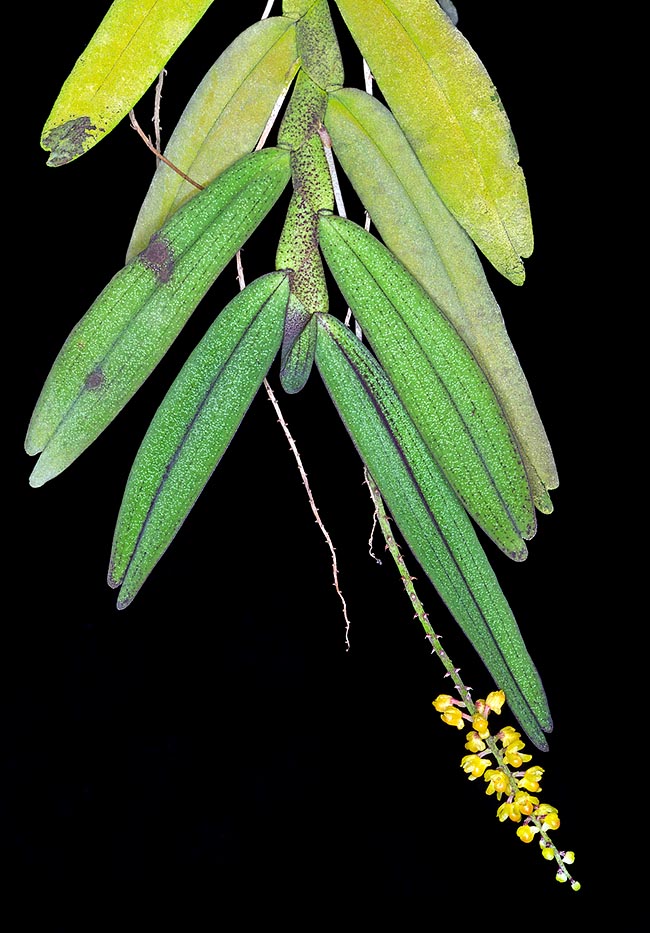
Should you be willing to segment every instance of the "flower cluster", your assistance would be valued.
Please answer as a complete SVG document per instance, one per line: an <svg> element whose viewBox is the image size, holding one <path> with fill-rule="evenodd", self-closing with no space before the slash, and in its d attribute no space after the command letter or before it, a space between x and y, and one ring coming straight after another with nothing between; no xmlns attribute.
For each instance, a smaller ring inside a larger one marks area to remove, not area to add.
<svg viewBox="0 0 650 933"><path fill-rule="evenodd" d="M466 703L446 694L439 695L432 703L443 721L463 731L468 725L465 747L469 753L462 757L461 766L471 782L482 778L486 783L486 794L495 795L500 804L497 810L497 818L502 822L508 820L518 824L517 835L522 842L529 843L538 835L543 858L555 860L558 866L556 879L561 882L570 881L573 890L579 890L580 884L569 876L566 866L572 864L575 856L572 851L559 851L547 834L561 825L556 808L541 802L536 795L540 790L544 768L527 764L533 757L525 753L521 734L509 725L492 734L487 721L491 713L499 715L505 702L505 692L495 691L472 703Z"/></svg>

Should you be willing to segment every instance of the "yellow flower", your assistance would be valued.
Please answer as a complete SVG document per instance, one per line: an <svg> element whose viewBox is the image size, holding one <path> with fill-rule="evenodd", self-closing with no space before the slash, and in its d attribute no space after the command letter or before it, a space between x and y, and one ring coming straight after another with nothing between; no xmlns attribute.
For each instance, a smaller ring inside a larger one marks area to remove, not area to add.
<svg viewBox="0 0 650 933"><path fill-rule="evenodd" d="M447 709L441 714L441 719L448 724L454 726L460 730L464 729L464 723L462 711L456 706Z"/></svg>
<svg viewBox="0 0 650 933"><path fill-rule="evenodd" d="M485 750L487 746L485 743L475 731L470 731L467 735L468 740L465 744L465 748L473 752L477 752Z"/></svg>
<svg viewBox="0 0 650 933"><path fill-rule="evenodd" d="M482 739L486 738L489 734L487 719L479 713L478 713L473 716L472 721L473 727L480 737Z"/></svg>
<svg viewBox="0 0 650 933"><path fill-rule="evenodd" d="M497 818L503 823L507 818L514 822L521 822L521 813L518 806L515 802L507 802L500 805L497 811Z"/></svg>
<svg viewBox="0 0 650 933"><path fill-rule="evenodd" d="M524 747L524 743L519 741L514 741L505 747L504 748L504 758L507 764L518 770L523 763L532 759L532 755L528 754L521 754L520 749Z"/></svg>
<svg viewBox="0 0 650 933"><path fill-rule="evenodd" d="M543 821L542 827L545 831L558 829L560 825L560 821L559 817L556 812L555 814L551 814Z"/></svg>
<svg viewBox="0 0 650 933"><path fill-rule="evenodd" d="M517 835L523 842L528 843L532 841L536 833L538 832L537 827L526 822L517 829Z"/></svg>
<svg viewBox="0 0 650 933"><path fill-rule="evenodd" d="M544 769L538 766L533 766L525 771L523 776L518 782L518 787L522 787L531 792L536 792L540 790L540 786L539 782L544 772Z"/></svg>
<svg viewBox="0 0 650 933"><path fill-rule="evenodd" d="M500 690L489 693L485 701L488 708L498 714L501 714L501 709L505 702L505 692Z"/></svg>
<svg viewBox="0 0 650 933"><path fill-rule="evenodd" d="M502 794L511 792L510 784L507 777L503 771L494 769L486 771L484 775L485 780L489 782L486 790L486 794L491 795L496 793L498 799L501 799Z"/></svg>
<svg viewBox="0 0 650 933"><path fill-rule="evenodd" d="M529 816L533 813L535 806L539 804L539 799L530 795L524 791L517 791L514 797L514 801L521 813L525 816Z"/></svg>
<svg viewBox="0 0 650 933"><path fill-rule="evenodd" d="M432 704L436 710L441 713L447 709L454 706L456 702L452 696L448 695L441 694L434 700Z"/></svg>
<svg viewBox="0 0 650 933"><path fill-rule="evenodd" d="M557 808L556 808L549 804L542 803L537 806L535 810L535 816L542 817L552 813L557 813Z"/></svg>
<svg viewBox="0 0 650 933"><path fill-rule="evenodd" d="M552 846L550 846L542 840L540 844L542 856L547 860L551 861L555 858L555 854Z"/></svg>
<svg viewBox="0 0 650 933"><path fill-rule="evenodd" d="M461 766L468 775L470 780L475 780L483 775L486 769L491 763L490 759L486 757L482 758L475 754L464 756L461 761Z"/></svg>
<svg viewBox="0 0 650 933"><path fill-rule="evenodd" d="M519 740L522 735L509 725L500 730L497 736L505 747L515 741Z"/></svg>

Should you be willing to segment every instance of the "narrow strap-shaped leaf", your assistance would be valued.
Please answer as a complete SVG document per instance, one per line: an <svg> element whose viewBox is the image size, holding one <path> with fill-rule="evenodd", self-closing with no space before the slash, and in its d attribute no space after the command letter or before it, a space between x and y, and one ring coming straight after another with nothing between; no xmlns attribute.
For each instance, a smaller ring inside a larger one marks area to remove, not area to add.
<svg viewBox="0 0 650 933"><path fill-rule="evenodd" d="M276 271L253 281L223 309L188 359L156 413L139 449L128 479L115 530L108 580L112 587L121 586L117 607L122 609L131 602L179 530L236 432L280 347L284 315L289 295L288 276Z"/></svg>
<svg viewBox="0 0 650 933"><path fill-rule="evenodd" d="M107 135L135 105L152 83L176 50L191 31L211 4L213 0L114 0L104 18L61 89L44 127L41 144L44 149L51 152L47 165L59 166L76 159Z"/></svg>
<svg viewBox="0 0 650 933"><path fill-rule="evenodd" d="M25 445L28 454L42 453L29 480L38 487L64 470L107 427L156 366L210 286L263 219L286 186L290 176L290 154L284 149L266 149L242 158L181 209L152 238L147 248L115 275L67 338L48 376L32 416Z"/></svg>
<svg viewBox="0 0 650 933"><path fill-rule="evenodd" d="M510 124L494 85L474 50L440 7L430 0L335 0L390 107L440 196L487 258L505 277L520 285L525 276L522 258L532 253L533 237L526 185Z"/></svg>
<svg viewBox="0 0 650 933"><path fill-rule="evenodd" d="M298 66L294 23L284 17L272 17L252 25L236 38L220 56L205 76L192 96L170 138L164 154L170 162L199 184L206 186L230 165L255 147L278 99L288 87ZM169 166L159 160L148 192L140 209L127 254L127 261L145 247L151 235L183 204L197 193L197 189Z"/></svg>
<svg viewBox="0 0 650 933"><path fill-rule="evenodd" d="M411 550L452 614L481 657L498 686L505 691L511 709L534 744L541 749L548 748L544 733L552 731L552 722L542 684L522 638L518 625L463 507L436 464L382 368L352 332L330 315L318 315L316 362L326 386L359 453L378 486L395 521Z"/></svg>
<svg viewBox="0 0 650 933"><path fill-rule="evenodd" d="M427 176L395 118L379 100L359 89L346 88L330 93L325 122L336 156L355 189L385 244L425 288L471 349L490 381L507 417L521 450L536 506L542 512L553 511L548 491L558 486L557 471L551 447L526 378L506 329L502 313L488 282L481 262L470 238L443 203Z"/></svg>
<svg viewBox="0 0 650 933"><path fill-rule="evenodd" d="M320 221L320 240L322 252L350 308L354 313L379 360L430 449L471 515L506 554L519 561L528 553L523 540L535 534L535 512L521 456L502 409L490 385L467 345L422 287L378 239L351 220L324 214Z"/></svg>

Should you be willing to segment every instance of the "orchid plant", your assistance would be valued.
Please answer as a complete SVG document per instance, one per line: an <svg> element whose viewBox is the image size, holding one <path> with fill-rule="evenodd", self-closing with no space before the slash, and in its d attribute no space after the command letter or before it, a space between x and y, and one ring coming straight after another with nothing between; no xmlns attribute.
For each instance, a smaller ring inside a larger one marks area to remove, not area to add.
<svg viewBox="0 0 650 933"><path fill-rule="evenodd" d="M543 855L557 863L557 878L579 888L568 869L574 854L557 849L548 834L559 826L557 811L537 798L542 771L523 750L522 732L537 750L546 751L553 721L540 677L481 541L482 534L514 561L523 561L537 527L536 514L552 512L550 493L559 484L551 446L483 264L520 286L534 242L527 188L510 122L490 76L460 29L453 4L429 0L285 0L276 12L272 1L220 54L191 97L166 146L144 137L132 109L158 79L176 49L196 27L213 0L115 0L61 89L41 135L49 166L65 166L85 156L128 116L158 158L154 174L138 215L125 260L62 345L43 386L27 430L26 452L38 457L29 481L36 488L60 475L99 437L152 373L214 282L236 261L240 289L220 311L164 396L136 454L117 518L107 578L121 610L131 604L176 537L263 385L278 408L267 377L276 371L284 393L298 394L309 379L321 379L360 457L382 532L427 637L453 681L458 695L441 694L433 703L445 722L467 732L462 769L499 799L498 819L514 821L522 841L540 840ZM390 527L389 515L412 556L484 663L496 688L474 702L431 627ZM247 282L240 251L268 214L284 204L284 220L267 272ZM363 87L348 84L331 8L335 6L363 62ZM519 726L490 730L505 701ZM333 282L348 309L343 319L329 309ZM357 220L348 211L341 181L356 197Z"/></svg>

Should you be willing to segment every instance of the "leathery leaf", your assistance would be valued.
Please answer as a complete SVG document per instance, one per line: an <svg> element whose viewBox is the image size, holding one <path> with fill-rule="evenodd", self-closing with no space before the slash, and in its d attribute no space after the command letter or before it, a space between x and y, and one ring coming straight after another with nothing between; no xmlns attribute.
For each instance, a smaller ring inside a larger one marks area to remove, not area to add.
<svg viewBox="0 0 650 933"><path fill-rule="evenodd" d="M114 0L95 33L64 83L44 126L41 139L41 148L51 152L47 165L60 166L76 159L107 135L133 107L142 96L211 4L213 0Z"/></svg>
<svg viewBox="0 0 650 933"><path fill-rule="evenodd" d="M506 329L502 312L488 282L481 262L471 239L444 204L428 178L399 125L389 110L376 98L357 88L344 88L330 93L325 120L335 154L368 213L382 240L422 285L465 340L489 379L502 406L521 450L536 506L542 513L553 511L548 491L558 487L558 478L553 453L529 385Z"/></svg>
<svg viewBox="0 0 650 933"><path fill-rule="evenodd" d="M152 236L148 246L113 277L65 341L47 378L30 421L25 446L28 454L42 453L30 478L30 485L39 486L60 473L82 453L111 422L157 365L213 282L267 214L291 178L289 151L270 147L242 158L170 218L160 231Z"/></svg>
<svg viewBox="0 0 650 933"><path fill-rule="evenodd" d="M268 371L281 343L284 316L289 295L288 275L282 272L273 272L250 283L223 309L188 359L153 418L134 461L126 486L115 530L108 579L109 585L120 588L117 606L121 610L131 602L179 530L227 448Z"/></svg>
<svg viewBox="0 0 650 933"><path fill-rule="evenodd" d="M516 443L494 391L465 342L418 282L376 237L348 219L323 213L319 225L321 249L343 295L427 445L471 515L508 556L521 561L528 554L524 540L535 535L535 512L526 472Z"/></svg>
<svg viewBox="0 0 650 933"><path fill-rule="evenodd" d="M298 67L295 24L285 17L272 17L251 25L225 49L200 83L183 112L163 153L169 161L200 185L206 186L240 157L254 149L277 102L287 89ZM127 254L127 260L145 247L151 235L183 204L197 193L197 188L163 162L159 160L149 189L140 209Z"/></svg>
<svg viewBox="0 0 650 933"><path fill-rule="evenodd" d="M533 743L540 749L548 749L545 733L552 731L552 722L544 690L511 609L480 544L466 511L434 460L381 366L349 329L331 315L318 315L316 364L335 405L365 465L373 477L400 532L447 607L484 662L499 688L504 689L510 708Z"/></svg>
<svg viewBox="0 0 650 933"><path fill-rule="evenodd" d="M492 81L474 50L438 4L429 0L335 0L351 33L369 66L389 106L404 131L426 173L448 207L494 267L515 284L523 283L525 276L522 258L530 255L533 248L532 226L526 185L510 123Z"/></svg>

